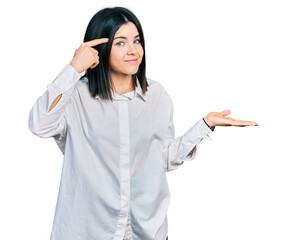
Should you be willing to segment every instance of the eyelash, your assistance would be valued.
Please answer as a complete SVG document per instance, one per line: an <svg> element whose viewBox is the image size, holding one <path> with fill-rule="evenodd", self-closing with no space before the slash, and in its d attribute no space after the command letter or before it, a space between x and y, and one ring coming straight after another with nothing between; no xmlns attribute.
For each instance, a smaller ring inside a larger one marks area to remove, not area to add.
<svg viewBox="0 0 286 240"><path fill-rule="evenodd" d="M121 43L123 43L125 42L121 41L115 44L118 46L123 46L119 44ZM138 41L138 45L139 44L141 43L140 39L138 39L134 41Z"/></svg>

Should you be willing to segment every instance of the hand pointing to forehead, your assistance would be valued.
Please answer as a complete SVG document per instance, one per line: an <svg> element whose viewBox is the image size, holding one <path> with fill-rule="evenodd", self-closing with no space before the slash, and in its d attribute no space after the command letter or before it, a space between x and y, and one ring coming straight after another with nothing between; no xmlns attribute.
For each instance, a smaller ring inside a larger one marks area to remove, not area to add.
<svg viewBox="0 0 286 240"><path fill-rule="evenodd" d="M98 51L92 47L99 45L100 44L106 43L110 40L107 38L102 38L100 39L96 39L86 42L82 43L79 48L75 51L72 61L70 63L71 66L75 68L78 73L82 73L83 72L89 68L94 68L99 64L99 60Z"/></svg>

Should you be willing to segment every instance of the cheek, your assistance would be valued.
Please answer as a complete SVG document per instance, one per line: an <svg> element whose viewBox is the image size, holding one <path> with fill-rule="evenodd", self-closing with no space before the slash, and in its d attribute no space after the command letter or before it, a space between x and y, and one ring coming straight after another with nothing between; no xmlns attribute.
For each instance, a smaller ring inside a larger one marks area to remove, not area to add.
<svg viewBox="0 0 286 240"><path fill-rule="evenodd" d="M140 60L138 64L140 65L143 59L144 53L143 47L141 46L137 48L138 55L140 56Z"/></svg>
<svg viewBox="0 0 286 240"><path fill-rule="evenodd" d="M140 45L137 50L141 58L142 56L143 58L144 52L143 47Z"/></svg>
<svg viewBox="0 0 286 240"><path fill-rule="evenodd" d="M109 62L110 65L117 65L115 64L119 62L118 60L122 59L123 54L122 53L121 51L117 51L115 48L114 50L112 49L110 53Z"/></svg>

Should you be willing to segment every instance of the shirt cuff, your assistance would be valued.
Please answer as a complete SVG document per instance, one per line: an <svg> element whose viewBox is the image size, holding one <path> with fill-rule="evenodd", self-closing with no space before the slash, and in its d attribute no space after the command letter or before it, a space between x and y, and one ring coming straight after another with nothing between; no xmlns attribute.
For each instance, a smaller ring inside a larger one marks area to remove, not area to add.
<svg viewBox="0 0 286 240"><path fill-rule="evenodd" d="M212 131L205 123L203 119L200 119L200 120L184 134L185 139L190 142L195 144L199 142L201 139L205 138L208 134L212 133Z"/></svg>
<svg viewBox="0 0 286 240"><path fill-rule="evenodd" d="M76 84L81 77L81 73L80 75L70 64L67 64L64 68L58 75L55 79L50 85L49 87L51 88L55 88L56 89L61 93L67 92L70 88Z"/></svg>
<svg viewBox="0 0 286 240"><path fill-rule="evenodd" d="M212 131L207 125L204 121L202 117L199 121L184 134L184 160L191 160L196 156L197 152L197 145L205 138L210 138L209 134L213 132Z"/></svg>

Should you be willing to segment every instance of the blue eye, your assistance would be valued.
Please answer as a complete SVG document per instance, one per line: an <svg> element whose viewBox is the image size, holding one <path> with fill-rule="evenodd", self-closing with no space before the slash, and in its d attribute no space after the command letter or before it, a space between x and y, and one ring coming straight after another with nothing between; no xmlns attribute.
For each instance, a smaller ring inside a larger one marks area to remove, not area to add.
<svg viewBox="0 0 286 240"><path fill-rule="evenodd" d="M121 41L117 43L116 44L116 45L121 46L123 46L120 44L124 42Z"/></svg>
<svg viewBox="0 0 286 240"><path fill-rule="evenodd" d="M121 41L115 44L118 46L122 46L125 44L123 43L125 42ZM137 39L133 42L140 44L141 43L140 39Z"/></svg>

